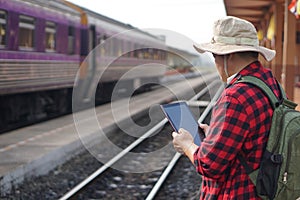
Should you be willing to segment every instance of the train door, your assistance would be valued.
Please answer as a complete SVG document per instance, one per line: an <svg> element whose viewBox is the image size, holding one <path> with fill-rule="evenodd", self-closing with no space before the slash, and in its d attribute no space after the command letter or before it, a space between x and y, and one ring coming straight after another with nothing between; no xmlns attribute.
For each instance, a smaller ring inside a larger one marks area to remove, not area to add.
<svg viewBox="0 0 300 200"><path fill-rule="evenodd" d="M92 85L95 74L96 64L96 56L95 51L93 51L96 46L96 29L95 25L91 25L88 29L84 35L85 37L81 39L86 43L81 46L85 49L85 57L81 64L81 68L84 68L85 73L81 77L80 81L78 85L76 93L77 97L77 101L80 105L84 107L88 106L91 102L94 89L93 89Z"/></svg>
<svg viewBox="0 0 300 200"><path fill-rule="evenodd" d="M89 52L87 58L88 72L87 77L85 83L85 90L84 101L87 102L91 101L91 99L93 96L93 91L95 91L94 88L93 81L95 77L96 69L96 58L97 50L96 52L97 38L96 29L95 25L91 25L89 28L88 37L89 37L88 48Z"/></svg>
<svg viewBox="0 0 300 200"><path fill-rule="evenodd" d="M96 38L97 40L96 35L96 29L95 25L91 25L89 29L89 39L90 37L89 44L89 52L91 51L96 47L97 43Z"/></svg>

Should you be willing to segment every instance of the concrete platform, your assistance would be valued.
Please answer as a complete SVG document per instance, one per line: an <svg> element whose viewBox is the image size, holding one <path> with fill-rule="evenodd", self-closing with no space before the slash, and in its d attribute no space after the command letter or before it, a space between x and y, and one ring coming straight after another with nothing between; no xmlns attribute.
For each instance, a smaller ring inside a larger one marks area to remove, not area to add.
<svg viewBox="0 0 300 200"><path fill-rule="evenodd" d="M58 165L63 163L70 158L84 150L84 144L92 143L94 137L100 128L104 132L110 132L116 129L118 124L126 123L130 116L136 116L145 112L151 105L160 104L164 102L172 100L176 96L182 96L189 88L193 88L213 78L218 79L216 74L205 75L205 81L201 78L194 78L187 81L177 83L166 87L169 89L161 88L129 99L124 99L111 103L100 106L94 109L85 110L72 115L62 117L13 131L0 135L0 189L1 193L8 192L13 185L22 182L24 179L48 173Z"/></svg>

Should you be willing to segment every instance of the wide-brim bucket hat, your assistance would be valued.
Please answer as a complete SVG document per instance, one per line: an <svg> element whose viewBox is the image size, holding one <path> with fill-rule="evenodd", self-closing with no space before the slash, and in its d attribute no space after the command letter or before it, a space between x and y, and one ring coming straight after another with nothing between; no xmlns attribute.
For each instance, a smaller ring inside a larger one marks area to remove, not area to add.
<svg viewBox="0 0 300 200"><path fill-rule="evenodd" d="M196 44L193 45L196 50L200 53L209 52L219 55L223 55L238 52L252 51L260 53L267 61L271 61L275 57L276 51L264 47L259 45L259 41L257 36L257 32L253 24L245 20L232 16L228 16L218 20L214 23L213 32L213 37L210 43Z"/></svg>

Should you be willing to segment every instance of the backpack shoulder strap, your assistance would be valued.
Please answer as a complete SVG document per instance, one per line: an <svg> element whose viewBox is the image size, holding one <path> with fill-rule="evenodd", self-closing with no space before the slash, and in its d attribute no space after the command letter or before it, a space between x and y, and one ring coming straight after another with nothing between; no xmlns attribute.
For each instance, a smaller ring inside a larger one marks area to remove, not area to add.
<svg viewBox="0 0 300 200"><path fill-rule="evenodd" d="M268 85L258 78L253 76L242 76L235 82L238 83L248 83L253 85L261 89L268 98L270 102L273 109L274 110L277 106L279 101L278 99ZM237 157L246 171L246 172L248 175L254 171L247 163L246 159L240 154L238 154ZM279 83L277 81L277 84L280 88L281 93L283 98L286 98L285 93L283 90L283 89Z"/></svg>
<svg viewBox="0 0 300 200"><path fill-rule="evenodd" d="M257 78L253 76L242 76L236 81L238 82L249 83L254 85L261 89L267 96L269 99L271 103L272 108L274 109L280 105L281 104L282 104L292 109L296 109L294 108L298 105L297 104L290 100L288 100L285 92L280 83L276 80L278 88L280 89L280 92L282 99L279 100L275 95L268 85L258 78Z"/></svg>
<svg viewBox="0 0 300 200"><path fill-rule="evenodd" d="M278 105L279 100L278 99L271 89L270 89L268 85L258 78L253 76L242 76L236 81L239 83L249 83L256 86L262 90L267 96L271 103L272 108L275 109ZM281 93L282 96L285 100L286 98L286 96L284 91L280 84L277 81L277 85L279 86Z"/></svg>

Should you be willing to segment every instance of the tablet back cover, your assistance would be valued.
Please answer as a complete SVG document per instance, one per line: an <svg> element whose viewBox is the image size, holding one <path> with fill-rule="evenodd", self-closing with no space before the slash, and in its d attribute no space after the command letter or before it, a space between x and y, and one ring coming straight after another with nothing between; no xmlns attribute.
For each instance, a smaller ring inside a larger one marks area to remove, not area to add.
<svg viewBox="0 0 300 200"><path fill-rule="evenodd" d="M201 141L200 137L199 130L200 129L198 123L195 119L191 111L186 103L187 102L175 102L177 103L173 103L161 105L161 108L171 124L173 128L177 133L180 128L183 128L189 132L190 132L194 139L194 143L199 146L200 146Z"/></svg>

